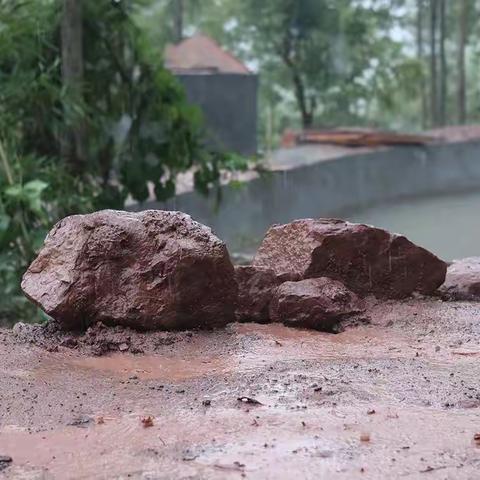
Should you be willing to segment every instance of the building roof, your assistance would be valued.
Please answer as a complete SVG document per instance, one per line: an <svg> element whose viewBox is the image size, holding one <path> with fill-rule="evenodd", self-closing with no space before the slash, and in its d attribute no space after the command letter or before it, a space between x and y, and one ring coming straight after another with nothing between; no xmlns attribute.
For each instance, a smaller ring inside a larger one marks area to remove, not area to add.
<svg viewBox="0 0 480 480"><path fill-rule="evenodd" d="M251 71L239 60L234 56L220 47L212 38L202 34L198 34L185 40L176 45L168 45L165 51L165 63L167 68L177 73L187 72L190 73L221 73L246 74L251 74Z"/></svg>

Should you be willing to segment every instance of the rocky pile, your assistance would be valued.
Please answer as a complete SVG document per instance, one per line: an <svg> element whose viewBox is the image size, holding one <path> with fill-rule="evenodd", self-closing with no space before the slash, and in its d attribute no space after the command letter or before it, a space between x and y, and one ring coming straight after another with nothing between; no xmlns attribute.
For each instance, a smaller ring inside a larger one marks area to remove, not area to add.
<svg viewBox="0 0 480 480"><path fill-rule="evenodd" d="M179 329L222 326L234 320L234 308L237 292L233 266L225 245L206 227L192 220L190 216L179 212L149 211L134 213L107 210L91 214L70 216L59 222L47 236L43 249L24 275L22 288L28 298L38 305L66 329L83 329L96 322L133 327L139 329Z"/></svg>
<svg viewBox="0 0 480 480"><path fill-rule="evenodd" d="M376 228L333 219L307 219L272 227L267 233L252 265L233 267L225 245L208 229L181 212L151 211L132 213L107 210L88 215L70 216L58 223L49 234L41 251L24 276L22 287L26 295L65 329L85 329L99 321L106 325L130 327L142 330L164 330L219 327L235 320L262 322L274 321L296 326L332 331L338 322L364 311L362 297L373 295L380 298L404 298L415 292L432 295L444 281L447 265L428 251L415 245L404 237Z"/></svg>

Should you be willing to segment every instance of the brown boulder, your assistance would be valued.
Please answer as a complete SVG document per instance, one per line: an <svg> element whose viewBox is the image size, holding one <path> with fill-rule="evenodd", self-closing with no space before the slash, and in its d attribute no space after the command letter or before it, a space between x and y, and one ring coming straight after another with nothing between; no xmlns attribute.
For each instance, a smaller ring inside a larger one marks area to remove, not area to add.
<svg viewBox="0 0 480 480"><path fill-rule="evenodd" d="M441 293L445 295L448 299L455 300L480 301L480 257L472 257L454 261L448 268L445 282L441 288Z"/></svg>
<svg viewBox="0 0 480 480"><path fill-rule="evenodd" d="M262 323L269 321L269 305L274 291L281 282L271 269L251 266L235 266L235 276L238 287L238 297L236 315L238 321L250 321Z"/></svg>
<svg viewBox="0 0 480 480"><path fill-rule="evenodd" d="M356 294L347 289L342 283L325 277L292 282L285 282L276 289L270 304L270 317L273 322L280 322L290 326L305 327L325 331L332 331L339 322L352 315L364 310L363 302L358 298Z"/></svg>
<svg viewBox="0 0 480 480"><path fill-rule="evenodd" d="M141 329L177 329L220 326L234 320L234 312L237 290L233 268L225 244L214 235L209 228L196 222L184 213L151 210L137 213L106 210L90 214L67 217L55 225L47 237L43 248L23 277L22 288L26 296L67 329L82 328L99 321L109 325L121 325Z"/></svg>
<svg viewBox="0 0 480 480"><path fill-rule="evenodd" d="M431 294L444 282L447 265L430 252L417 246L401 235L393 234L379 228L332 219L303 219L288 224L274 226L269 229L253 261L254 266L273 269L277 274L289 275L293 277L312 278L326 276L340 281L353 291L362 295L371 294L385 298L404 298L415 292Z"/></svg>

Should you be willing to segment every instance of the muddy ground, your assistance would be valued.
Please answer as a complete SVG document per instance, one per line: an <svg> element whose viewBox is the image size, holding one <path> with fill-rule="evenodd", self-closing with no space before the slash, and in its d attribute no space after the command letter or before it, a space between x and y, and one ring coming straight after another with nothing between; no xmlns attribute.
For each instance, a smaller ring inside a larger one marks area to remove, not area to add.
<svg viewBox="0 0 480 480"><path fill-rule="evenodd" d="M9 479L292 479L376 479L397 478L420 479L480 479L480 441L474 439L480 432L480 304L413 299L369 306L370 323L352 327L337 335L291 329L278 325L235 324L217 332L141 335L96 327L80 338L59 335L53 328L49 335L58 336L51 344L39 330L18 327L14 332L0 329L0 476Z"/></svg>

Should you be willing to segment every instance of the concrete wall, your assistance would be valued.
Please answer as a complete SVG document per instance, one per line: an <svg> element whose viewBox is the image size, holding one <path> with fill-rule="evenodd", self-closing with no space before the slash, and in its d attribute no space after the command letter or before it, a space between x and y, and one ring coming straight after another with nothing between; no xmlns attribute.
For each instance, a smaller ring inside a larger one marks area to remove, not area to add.
<svg viewBox="0 0 480 480"><path fill-rule="evenodd" d="M195 219L212 227L219 236L226 241L232 251L249 252L255 247L271 224L288 222L296 218L338 216L364 207L409 197L432 195L480 189L480 141L466 143L448 144L423 147L401 147L332 159L285 171L268 173L264 177L245 183L241 188L228 186L222 188L222 202L217 206L214 197L207 199L194 192L181 195L165 203L144 205L143 208L163 208L183 211L192 215ZM301 147L291 153L301 155Z"/></svg>
<svg viewBox="0 0 480 480"><path fill-rule="evenodd" d="M200 107L204 114L209 131L215 143L223 148L245 155L255 155L257 151L257 86L258 80L256 75L226 74L180 74L176 75L184 86L189 100Z"/></svg>

